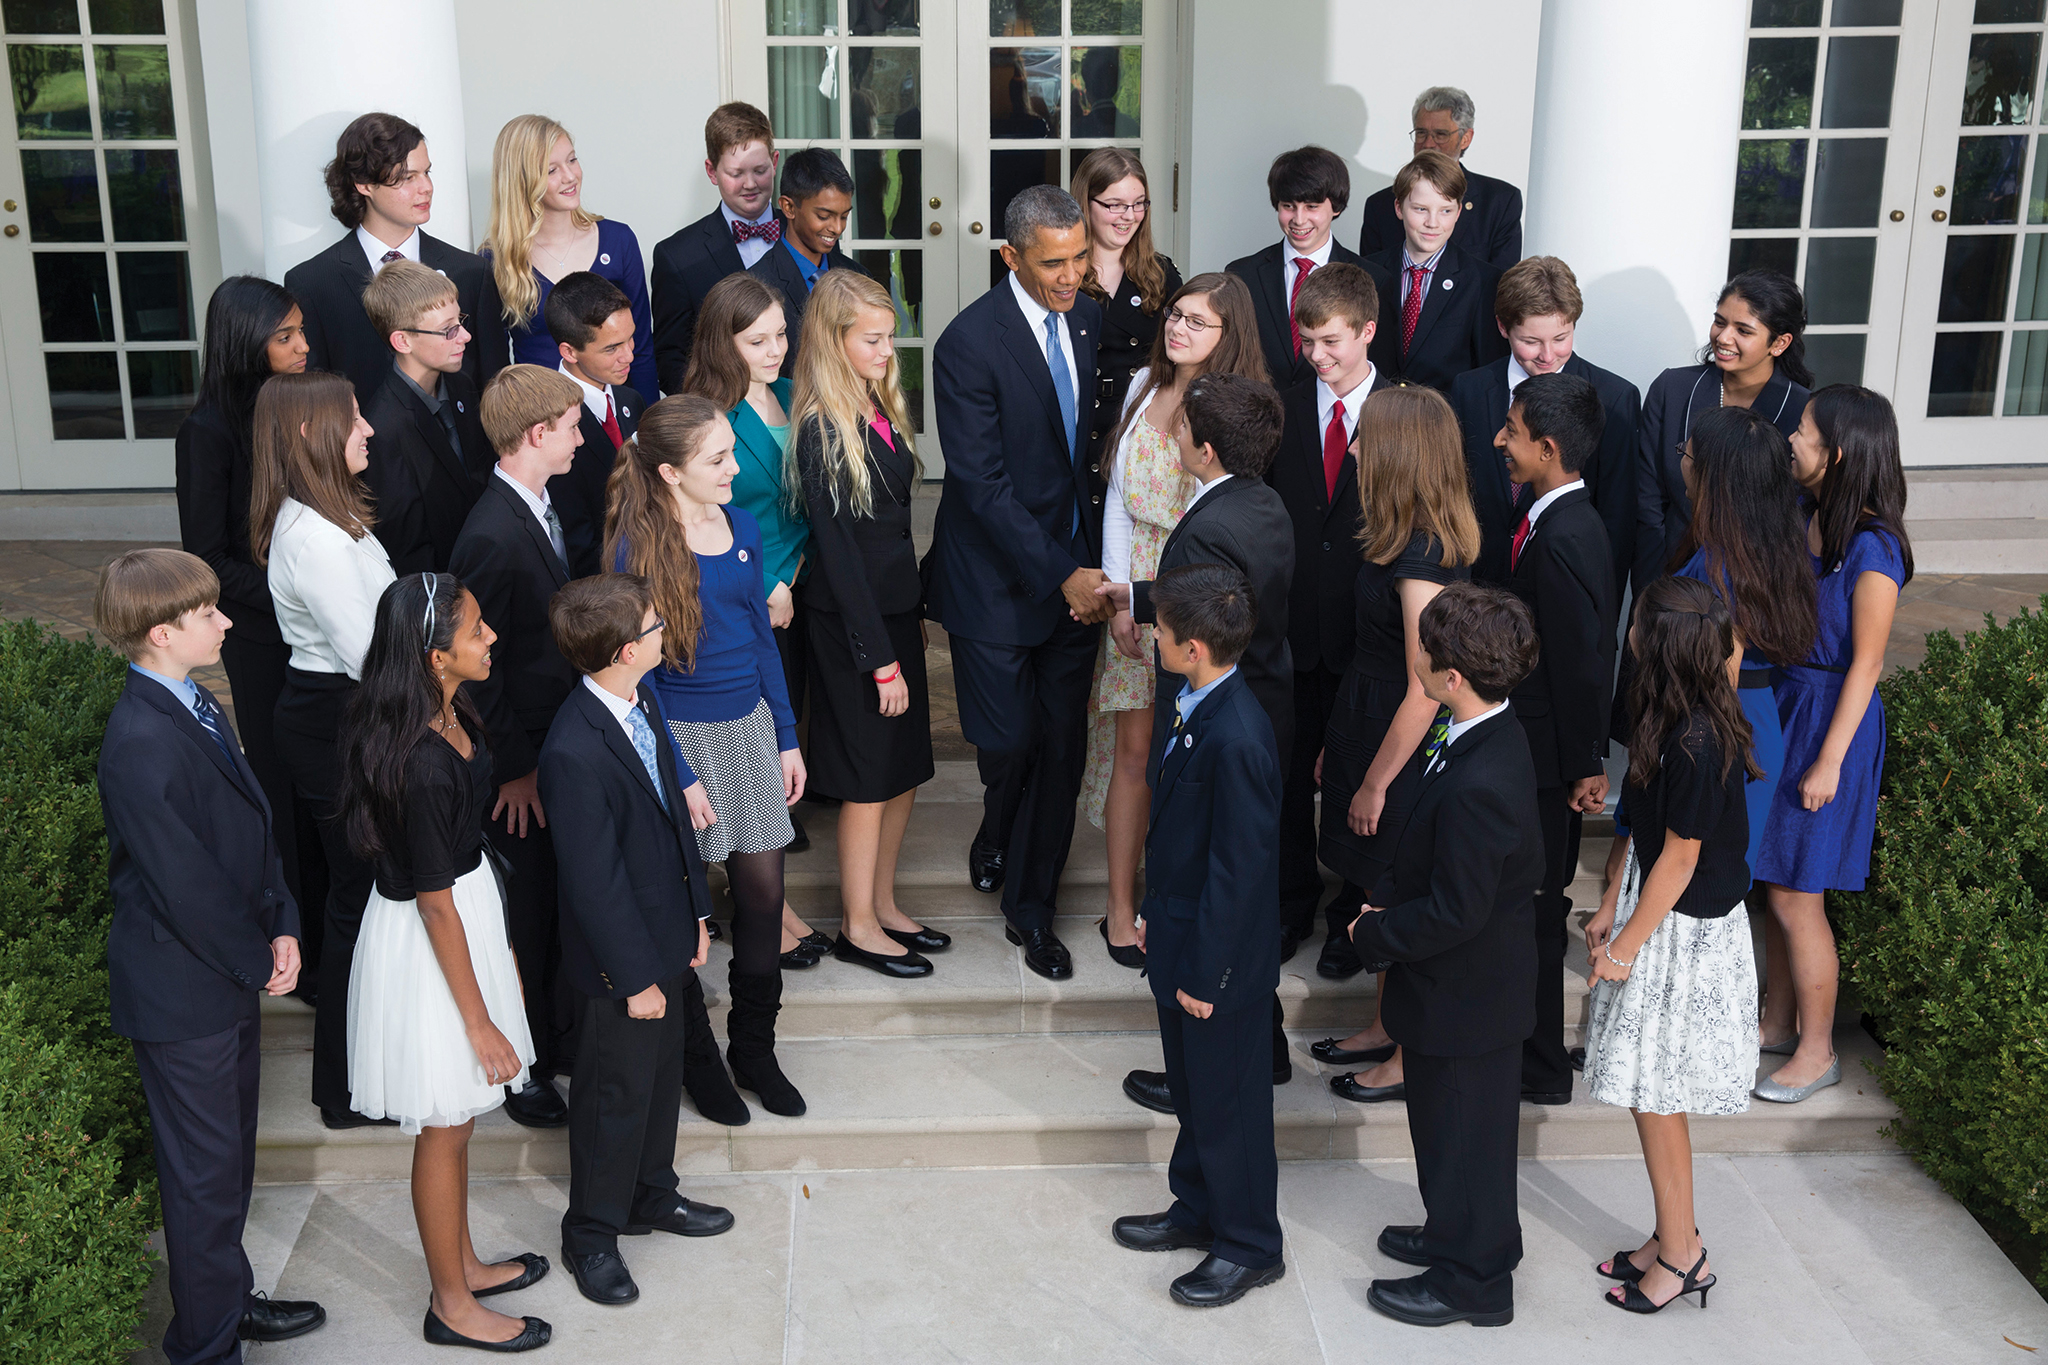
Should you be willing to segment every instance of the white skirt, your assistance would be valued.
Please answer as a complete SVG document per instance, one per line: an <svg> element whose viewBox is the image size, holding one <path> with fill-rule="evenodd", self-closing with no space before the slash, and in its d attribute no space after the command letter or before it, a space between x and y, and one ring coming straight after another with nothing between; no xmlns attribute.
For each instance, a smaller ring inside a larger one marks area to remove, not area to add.
<svg viewBox="0 0 2048 1365"><path fill-rule="evenodd" d="M1670 912L1639 951L1626 982L1596 981L1592 987L1584 1077L1595 1100L1648 1113L1719 1115L1746 1112L1759 1060L1758 991L1748 914L1740 903L1725 917L1706 919ZM1636 908L1643 874L1630 847L1613 930L1617 936Z"/></svg>
<svg viewBox="0 0 2048 1365"><path fill-rule="evenodd" d="M373 889L364 912L354 956L348 996L349 1081L354 1109L370 1118L397 1118L403 1132L415 1136L422 1128L456 1126L503 1104L506 1084L522 1087L534 1056L514 955L508 940L502 892L488 859L458 879L452 890L479 990L490 1018L522 1060L519 1076L495 1083L486 1079L414 901L391 901Z"/></svg>

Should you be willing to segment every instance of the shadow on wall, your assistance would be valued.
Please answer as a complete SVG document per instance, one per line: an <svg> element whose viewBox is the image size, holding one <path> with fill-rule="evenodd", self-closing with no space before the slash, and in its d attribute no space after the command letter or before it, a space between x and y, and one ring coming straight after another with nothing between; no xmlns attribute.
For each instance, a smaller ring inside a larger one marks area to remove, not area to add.
<svg viewBox="0 0 2048 1365"><path fill-rule="evenodd" d="M1711 309L1711 299L1692 309L1678 298L1669 277L1652 267L1638 266L1589 279L1583 273L1578 277L1585 306L1575 349L1584 353L1589 361L1622 375L1644 392L1662 369L1692 363L1702 329L1695 314L1701 307Z"/></svg>
<svg viewBox="0 0 2048 1365"><path fill-rule="evenodd" d="M265 204L266 266L272 278L281 280L286 270L327 248L342 228L329 209L330 200L324 185L324 170L334 158L336 142L347 125L365 110L354 109L334 111L311 117L276 140L277 148L272 164L305 168L308 185L277 196ZM459 182L447 192L460 196L465 189Z"/></svg>

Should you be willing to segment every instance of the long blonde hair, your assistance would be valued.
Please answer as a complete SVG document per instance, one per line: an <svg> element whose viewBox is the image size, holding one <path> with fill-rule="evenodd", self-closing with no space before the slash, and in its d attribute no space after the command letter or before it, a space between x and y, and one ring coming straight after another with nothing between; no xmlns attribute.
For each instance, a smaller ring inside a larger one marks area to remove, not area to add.
<svg viewBox="0 0 2048 1365"><path fill-rule="evenodd" d="M809 297L802 326L792 394L791 433L784 464L784 494L795 504L802 498L803 481L795 459L800 435L810 423L821 429L823 485L830 494L835 513L843 499L862 518L873 514L873 480L864 437L870 415L878 411L889 422L898 445L909 448L913 464L913 484L922 477L922 464L915 450L908 407L901 390L898 359L892 354L885 376L876 384L858 377L846 357L844 343L864 309L877 309L895 316L891 296L881 283L853 269L825 271Z"/></svg>
<svg viewBox="0 0 2048 1365"><path fill-rule="evenodd" d="M1363 519L1358 538L1366 561L1386 565L1401 556L1414 532L1423 529L1435 535L1443 547L1440 563L1445 568L1476 562L1481 537L1473 508L1459 425L1450 404L1434 389L1410 386L1388 388L1371 395L1363 406L1356 429L1358 484Z"/></svg>
<svg viewBox="0 0 2048 1365"><path fill-rule="evenodd" d="M562 125L547 116L531 114L513 118L500 129L493 150L491 203L488 232L481 249L489 251L506 324L514 329L528 324L540 307L540 291L532 270L533 243L541 225L549 156L556 139L575 140ZM587 231L601 219L579 205L570 212L577 232Z"/></svg>
<svg viewBox="0 0 2048 1365"><path fill-rule="evenodd" d="M1126 177L1137 178L1149 198L1149 181L1140 159L1129 148L1101 147L1089 153L1076 167L1070 181L1070 194L1084 206L1094 197ZM1166 273L1155 250L1151 232L1151 213L1149 207L1121 252L1125 279L1140 293L1142 311L1151 314L1159 312L1165 297ZM1092 261L1081 287L1083 291L1102 301L1109 296L1097 277Z"/></svg>
<svg viewBox="0 0 2048 1365"><path fill-rule="evenodd" d="M723 412L699 394L670 395L644 410L634 437L620 450L608 482L603 563L648 579L656 609L665 623L662 660L672 667L692 672L703 625L699 567L679 517L674 495L659 471L664 464L679 469L699 452L715 425L726 420ZM618 564L622 545L626 551L626 563Z"/></svg>

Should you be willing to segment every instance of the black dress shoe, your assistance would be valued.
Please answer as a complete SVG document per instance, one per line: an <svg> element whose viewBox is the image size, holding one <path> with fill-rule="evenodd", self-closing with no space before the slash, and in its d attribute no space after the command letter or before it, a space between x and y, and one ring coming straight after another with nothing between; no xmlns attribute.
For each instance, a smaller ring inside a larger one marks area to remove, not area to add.
<svg viewBox="0 0 2048 1365"><path fill-rule="evenodd" d="M1005 874L1005 851L976 840L970 844L968 863L971 884L978 892L991 893L999 890L1003 883Z"/></svg>
<svg viewBox="0 0 2048 1365"><path fill-rule="evenodd" d="M330 1130L343 1130L369 1126L398 1126L397 1118L372 1118L352 1110L337 1111L322 1106L320 1112L323 1125Z"/></svg>
<svg viewBox="0 0 2048 1365"><path fill-rule="evenodd" d="M1384 1086L1369 1086L1361 1084L1356 1080L1357 1073L1347 1073L1330 1078L1330 1088L1338 1097L1358 1103L1374 1103L1405 1099L1405 1082Z"/></svg>
<svg viewBox="0 0 2048 1365"><path fill-rule="evenodd" d="M912 931L902 931L884 928L883 932L892 939L902 945L913 950L927 953L943 951L950 947L952 942L951 936L924 926Z"/></svg>
<svg viewBox="0 0 2048 1365"><path fill-rule="evenodd" d="M1541 1092L1523 1089L1520 1096L1522 1102L1550 1106L1568 1105L1571 1101L1572 1095L1569 1089L1556 1092Z"/></svg>
<svg viewBox="0 0 2048 1365"><path fill-rule="evenodd" d="M1148 1252L1188 1249L1210 1250L1214 1240L1214 1233L1207 1229L1190 1228L1174 1223L1169 1212L1118 1217L1112 1224L1112 1236L1119 1244L1129 1249Z"/></svg>
<svg viewBox="0 0 2048 1365"><path fill-rule="evenodd" d="M240 1340L273 1342L293 1338L315 1330L326 1322L326 1313L318 1302L273 1300L259 1291L250 1295L245 1303L245 1310L238 1325L237 1336Z"/></svg>
<svg viewBox="0 0 2048 1365"><path fill-rule="evenodd" d="M1025 963L1032 971L1048 979L1059 980L1070 978L1073 972L1071 954L1052 928L1033 929L1021 931L1006 925L1005 932L1008 943L1023 947Z"/></svg>
<svg viewBox="0 0 2048 1365"><path fill-rule="evenodd" d="M811 841L805 828L793 810L790 810L790 817L793 833L792 841L784 847L785 854L795 854L808 851L811 846Z"/></svg>
<svg viewBox="0 0 2048 1365"><path fill-rule="evenodd" d="M932 974L933 968L930 962L915 951L907 951L901 955L885 955L872 953L858 947L841 934L834 941L833 954L839 961L866 967L884 975L900 979L922 978Z"/></svg>
<svg viewBox="0 0 2048 1365"><path fill-rule="evenodd" d="M579 1255L564 1250L564 1259L584 1297L600 1304L618 1306L634 1302L640 1295L640 1291L622 1259L614 1252L601 1252Z"/></svg>
<svg viewBox="0 0 2048 1365"><path fill-rule="evenodd" d="M1285 1262L1277 1262L1270 1267L1255 1269L1224 1260L1212 1253L1193 1270L1175 1279L1170 1286L1170 1295L1177 1302L1190 1307L1209 1307L1222 1306L1235 1301L1251 1290L1279 1281L1285 1274Z"/></svg>
<svg viewBox="0 0 2048 1365"><path fill-rule="evenodd" d="M1285 963L1294 956L1300 944L1308 937L1307 933L1290 927L1283 927L1281 933L1279 962Z"/></svg>
<svg viewBox="0 0 2048 1365"><path fill-rule="evenodd" d="M527 1085L518 1091L513 1091L508 1087L505 1108L507 1116L524 1126L541 1129L561 1128L567 1125L569 1118L566 1102L549 1078L530 1076Z"/></svg>
<svg viewBox="0 0 2048 1365"><path fill-rule="evenodd" d="M1116 964L1128 968L1136 969L1145 967L1145 951L1136 945L1116 945L1110 940L1107 928L1107 919L1098 920L1098 928L1103 938L1109 955Z"/></svg>
<svg viewBox="0 0 2048 1365"><path fill-rule="evenodd" d="M1327 1038L1311 1044L1309 1050L1311 1056L1318 1061L1330 1065L1376 1065L1389 1059L1396 1050L1397 1045L1392 1043L1379 1047L1353 1050L1342 1048L1338 1038Z"/></svg>
<svg viewBox="0 0 2048 1365"><path fill-rule="evenodd" d="M1419 1225L1389 1225L1378 1235L1377 1246L1381 1253L1395 1260L1415 1266L1428 1267L1431 1263L1423 1251L1423 1227Z"/></svg>
<svg viewBox="0 0 2048 1365"><path fill-rule="evenodd" d="M721 941L724 937L724 933L717 921L708 919L704 921L707 936L710 941Z"/></svg>
<svg viewBox="0 0 2048 1365"><path fill-rule="evenodd" d="M1176 1112L1172 1103L1165 1072L1134 1070L1127 1074L1122 1084L1123 1093L1137 1104L1152 1111L1171 1115Z"/></svg>
<svg viewBox="0 0 2048 1365"><path fill-rule="evenodd" d="M1373 1280L1369 1288L1366 1300L1377 1310L1400 1321L1414 1325L1433 1327L1464 1321L1476 1326L1505 1326L1513 1321L1512 1307L1496 1312L1484 1312L1454 1308L1441 1302L1423 1283L1423 1276L1396 1280Z"/></svg>
<svg viewBox="0 0 2048 1365"><path fill-rule="evenodd" d="M530 1316L523 1316L524 1330L517 1336L502 1343L469 1338L458 1333L441 1321L430 1307L427 1311L423 1328L423 1338L429 1344L466 1347L500 1353L520 1353L546 1345L551 1340L551 1324L541 1319Z"/></svg>
<svg viewBox="0 0 2048 1365"><path fill-rule="evenodd" d="M1580 1046L1567 1049L1567 1055L1571 1065L1575 1071L1583 1073L1586 1063L1586 1047Z"/></svg>
<svg viewBox="0 0 2048 1365"><path fill-rule="evenodd" d="M1316 969L1318 974L1326 979L1341 980L1355 976L1365 968L1348 937L1340 931L1330 934L1326 939L1318 959Z"/></svg>
<svg viewBox="0 0 2048 1365"><path fill-rule="evenodd" d="M657 1230L687 1237L707 1237L722 1234L734 1226L734 1217L728 1209L678 1198L675 1209L646 1223L631 1223L620 1229L624 1235L639 1236Z"/></svg>
<svg viewBox="0 0 2048 1365"><path fill-rule="evenodd" d="M550 1264L546 1257L535 1253L520 1253L504 1264L516 1262L526 1267L522 1274L507 1282L472 1292L473 1297L480 1298L503 1294L525 1289L545 1278L550 1269Z"/></svg>

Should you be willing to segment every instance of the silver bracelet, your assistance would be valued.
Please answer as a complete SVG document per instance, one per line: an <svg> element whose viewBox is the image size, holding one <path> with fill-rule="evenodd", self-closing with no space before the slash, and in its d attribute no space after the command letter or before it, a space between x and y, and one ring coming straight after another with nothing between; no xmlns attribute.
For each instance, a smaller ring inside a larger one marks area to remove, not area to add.
<svg viewBox="0 0 2048 1365"><path fill-rule="evenodd" d="M1609 946L1603 943L1602 950L1603 954L1610 963L1627 969L1632 968L1634 959L1623 961L1614 957Z"/></svg>

